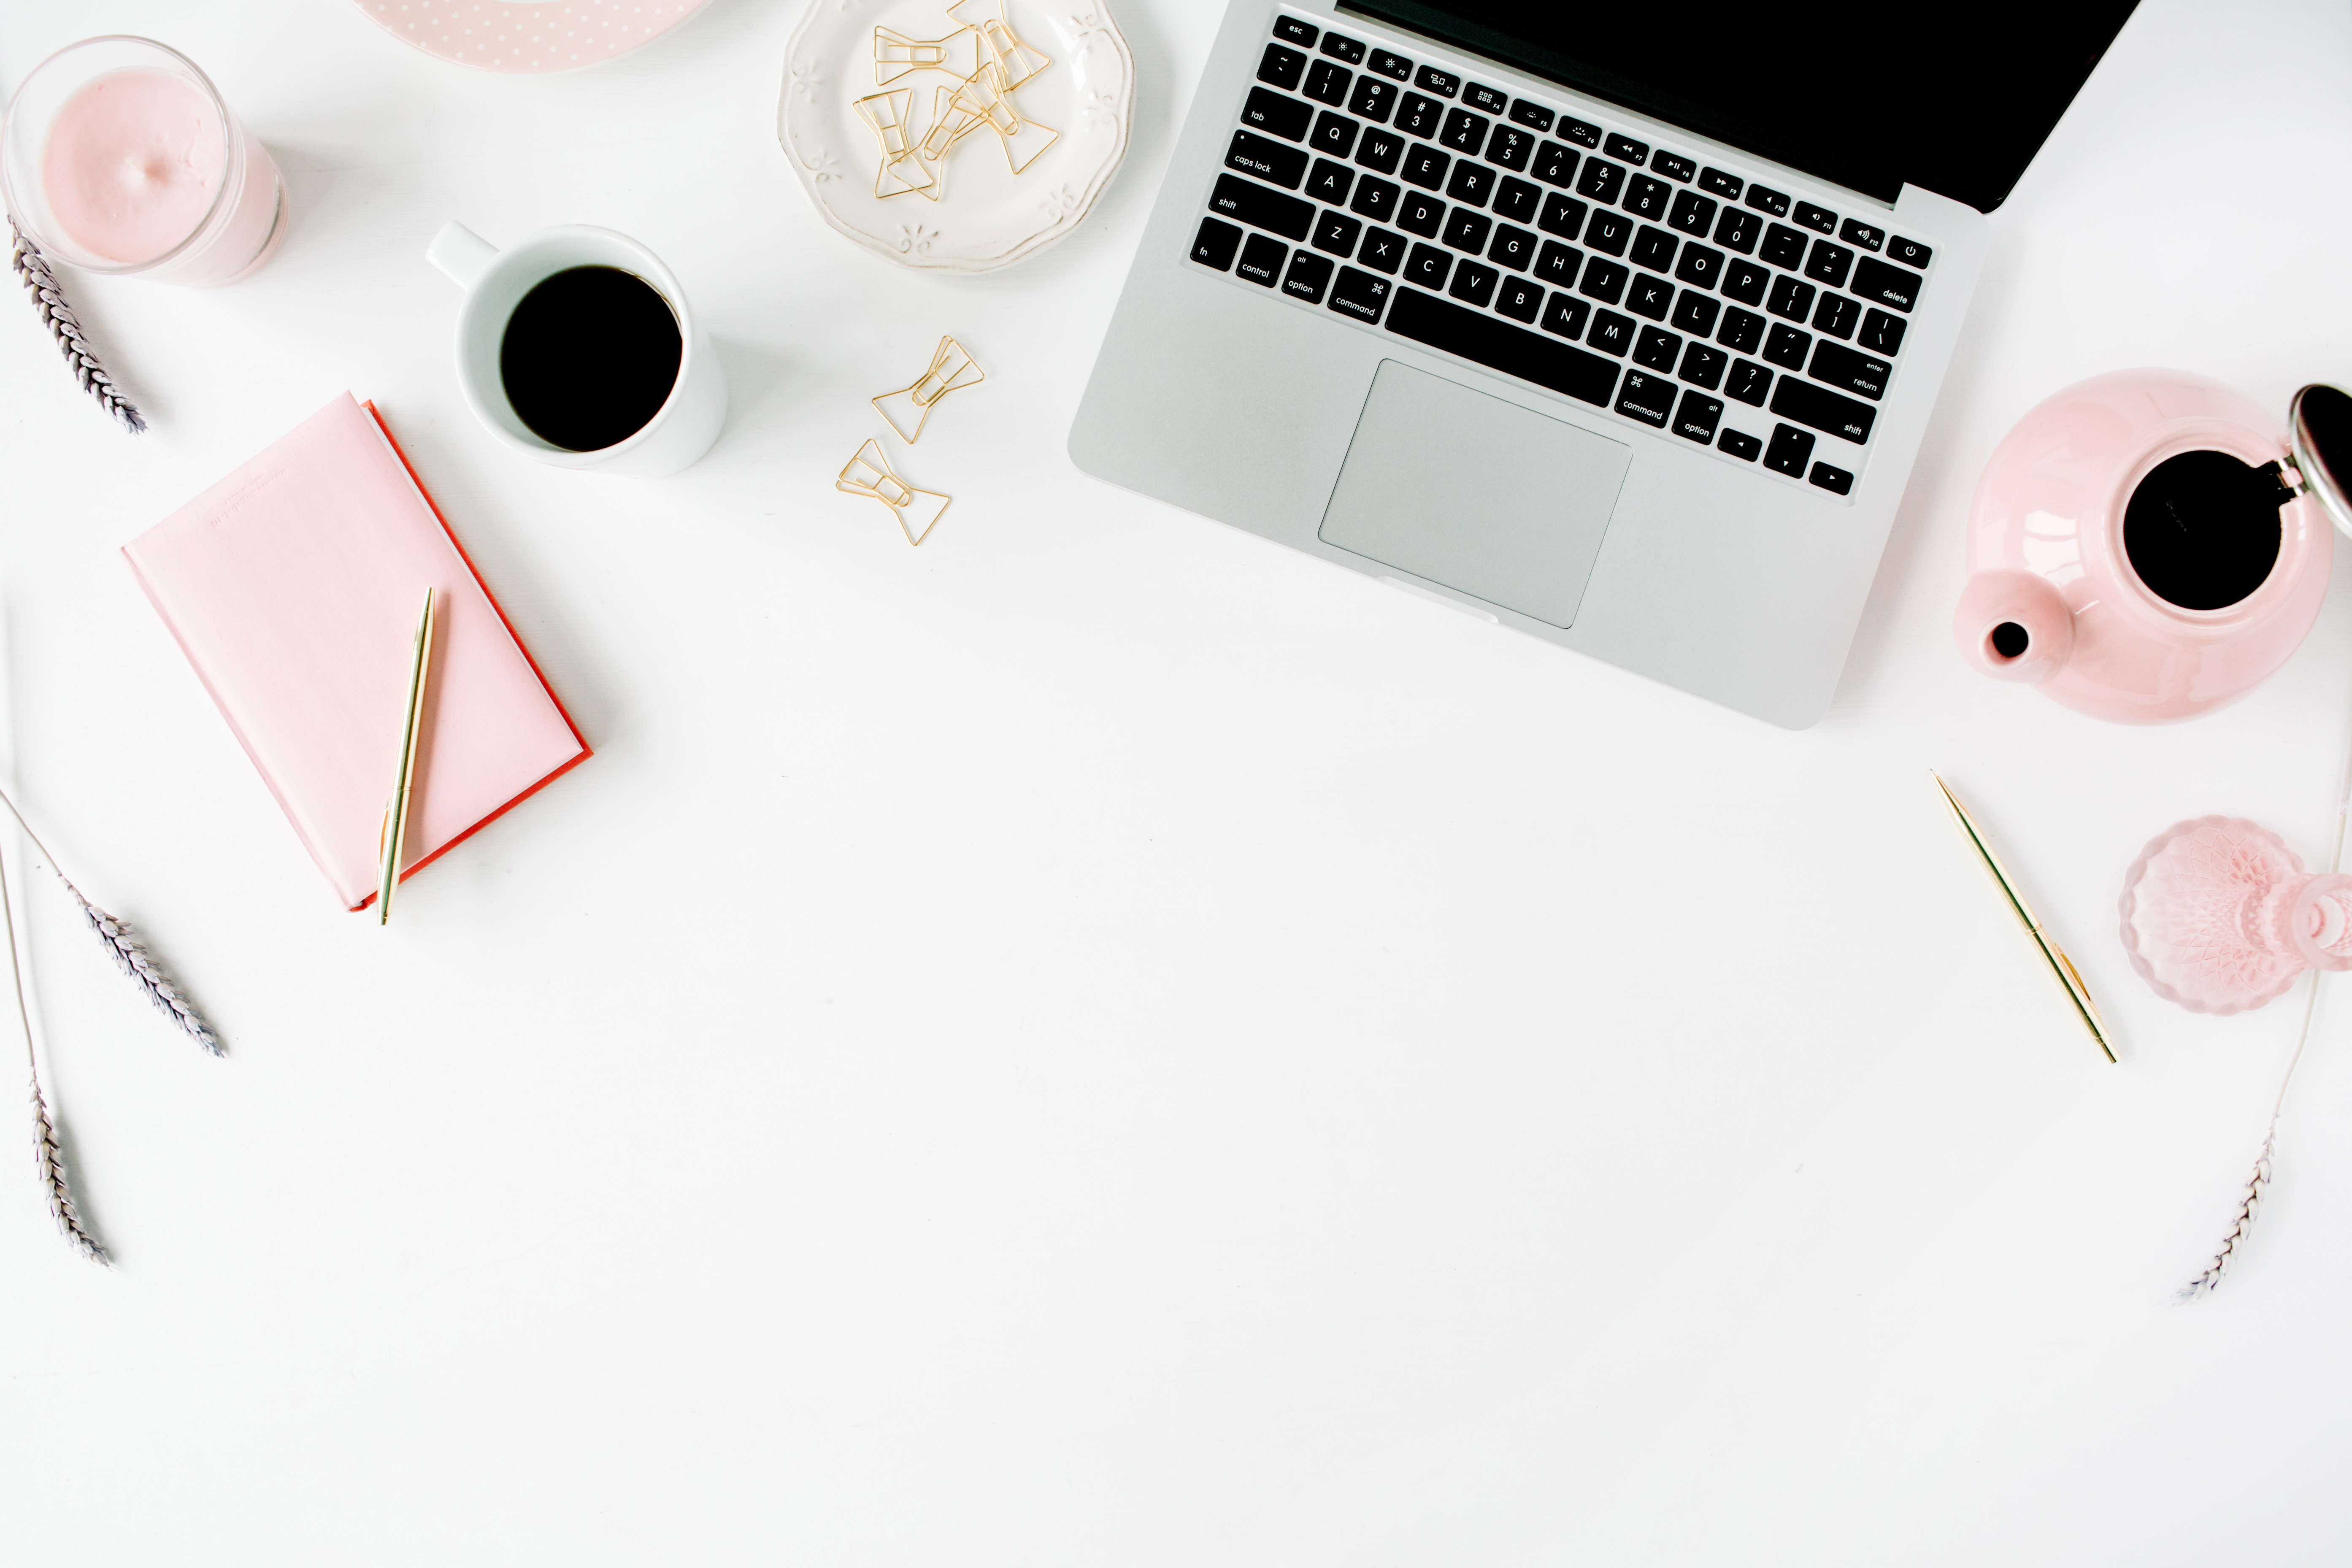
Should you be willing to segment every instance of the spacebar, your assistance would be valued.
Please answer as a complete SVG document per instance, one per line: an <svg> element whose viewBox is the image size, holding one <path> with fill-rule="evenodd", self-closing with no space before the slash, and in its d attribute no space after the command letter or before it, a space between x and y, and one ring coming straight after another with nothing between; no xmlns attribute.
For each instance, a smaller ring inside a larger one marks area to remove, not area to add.
<svg viewBox="0 0 2352 1568"><path fill-rule="evenodd" d="M1617 363L1411 289L1397 289L1385 325L1402 336L1595 405L1608 406L1619 368Z"/></svg>

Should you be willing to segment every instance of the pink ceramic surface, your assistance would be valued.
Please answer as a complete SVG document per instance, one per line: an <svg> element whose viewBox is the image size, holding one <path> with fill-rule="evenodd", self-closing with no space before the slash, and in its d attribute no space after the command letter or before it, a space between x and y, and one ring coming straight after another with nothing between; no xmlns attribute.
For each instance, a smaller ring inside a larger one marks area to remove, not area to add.
<svg viewBox="0 0 2352 1568"><path fill-rule="evenodd" d="M547 74L582 68L625 54L672 31L701 9L708 0L353 0L361 10L396 37L436 58L501 74Z"/></svg>
<svg viewBox="0 0 2352 1568"><path fill-rule="evenodd" d="M2126 873L2120 905L2122 940L2135 967L2160 995L2191 1011L2224 1015L2263 1005L2278 996L2307 968L2352 969L2352 876L2311 874L2277 836L2247 820L2208 816L2176 825L2154 837Z"/></svg>
<svg viewBox="0 0 2352 1568"><path fill-rule="evenodd" d="M2305 494L2280 507L2281 551L2269 576L2247 597L2219 610L2187 610L2151 593L2132 568L2123 542L2124 511L2137 484L2168 458L2200 449L2228 452L2253 468L2286 458L2289 435L2279 416L2238 391L2189 373L2146 369L2091 378L2062 391L2029 413L1998 447L1975 492L1968 540L1969 580L1953 626L1963 657L1995 678L2032 682L2061 704L2107 721L2149 724L2188 719L2236 701L2273 673L2298 647L2315 619L2328 583L2334 529L2317 501ZM1993 631L2006 622L2024 629L2026 648L2012 656L1995 647Z"/></svg>

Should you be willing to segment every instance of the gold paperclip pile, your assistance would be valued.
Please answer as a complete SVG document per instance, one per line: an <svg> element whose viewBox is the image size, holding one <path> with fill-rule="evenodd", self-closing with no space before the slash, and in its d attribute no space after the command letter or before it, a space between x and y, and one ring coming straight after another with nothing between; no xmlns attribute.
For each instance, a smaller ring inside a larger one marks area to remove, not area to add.
<svg viewBox="0 0 2352 1568"><path fill-rule="evenodd" d="M1003 15L1004 0L957 0L945 12L958 30L936 39L916 39L880 26L873 33L876 84L887 89L857 100L852 107L876 137L882 152L874 193L882 199L914 193L936 203L945 195L949 157L956 147L982 130L993 132L1013 174L1020 174L1059 138L1057 132L1022 115L1012 95L1044 72L1052 62L1016 36ZM926 70L953 78L953 85L932 83L928 127L920 126L921 89L890 84Z"/></svg>
<svg viewBox="0 0 2352 1568"><path fill-rule="evenodd" d="M836 489L878 500L889 510L911 545L920 545L951 502L951 497L907 485L892 469L878 442L868 438L837 477ZM911 384L871 398L872 405L894 432L910 447L919 440L932 410L949 393L981 383L986 377L972 357L950 336L942 336L928 367Z"/></svg>

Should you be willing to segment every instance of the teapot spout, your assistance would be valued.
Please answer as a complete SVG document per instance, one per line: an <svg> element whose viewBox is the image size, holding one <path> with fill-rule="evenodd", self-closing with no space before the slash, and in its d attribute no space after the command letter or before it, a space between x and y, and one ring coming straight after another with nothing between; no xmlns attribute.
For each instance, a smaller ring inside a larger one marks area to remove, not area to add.
<svg viewBox="0 0 2352 1568"><path fill-rule="evenodd" d="M2054 586L2038 574L1995 567L1970 575L1954 616L1954 636L1963 658L1983 673L2002 680L2038 683L2054 675L2066 662L2074 648L2073 614Z"/></svg>

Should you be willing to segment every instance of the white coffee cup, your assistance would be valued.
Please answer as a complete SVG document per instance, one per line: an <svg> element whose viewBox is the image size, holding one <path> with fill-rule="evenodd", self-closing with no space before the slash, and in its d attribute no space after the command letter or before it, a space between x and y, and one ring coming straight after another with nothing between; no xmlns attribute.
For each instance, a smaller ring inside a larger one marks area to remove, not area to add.
<svg viewBox="0 0 2352 1568"><path fill-rule="evenodd" d="M725 379L711 343L697 323L679 282L655 255L629 237L600 226L571 226L541 230L500 251L461 225L451 221L432 240L425 258L466 290L457 324L456 354L461 390L477 417L503 445L541 462L561 468L635 477L655 477L678 472L699 459L718 439L728 405ZM500 374L500 353L508 322L524 296L556 272L583 266L609 266L638 277L662 296L677 321L682 357L670 395L648 423L616 445L585 452L556 447L531 431L512 408Z"/></svg>

